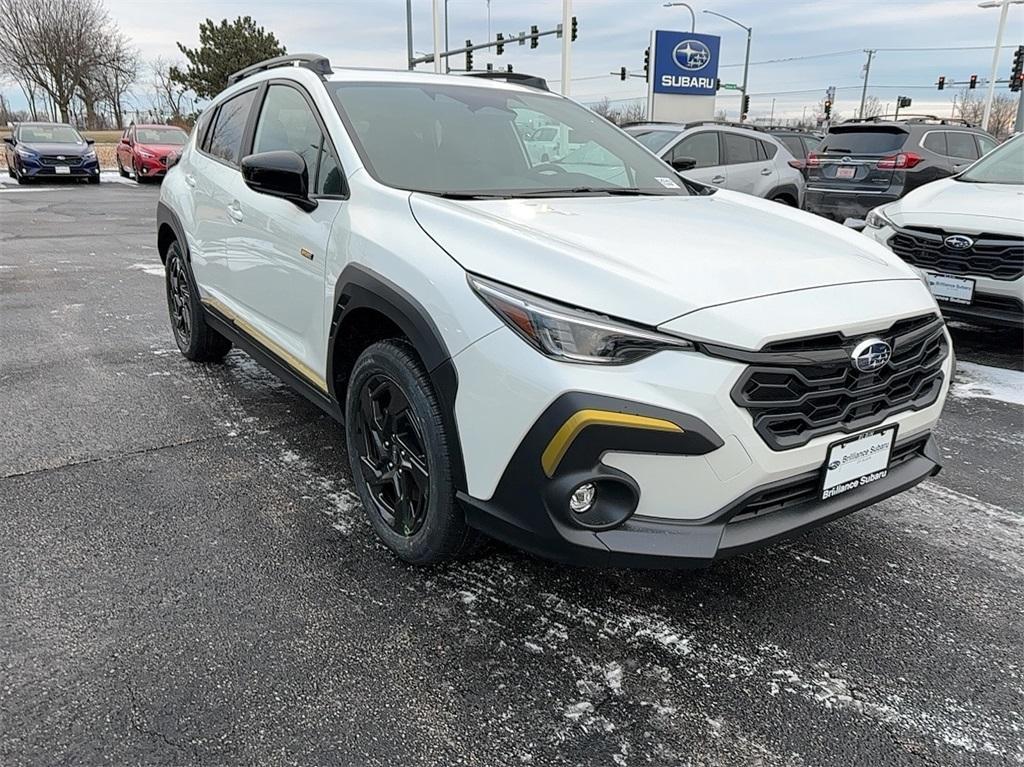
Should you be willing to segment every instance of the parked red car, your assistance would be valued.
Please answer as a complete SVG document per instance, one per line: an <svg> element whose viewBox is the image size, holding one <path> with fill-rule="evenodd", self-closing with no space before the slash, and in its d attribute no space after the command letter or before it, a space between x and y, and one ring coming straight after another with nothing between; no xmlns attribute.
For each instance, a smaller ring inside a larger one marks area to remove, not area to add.
<svg viewBox="0 0 1024 767"><path fill-rule="evenodd" d="M169 162L169 157L180 153L182 147L188 139L188 134L178 127L163 125L133 125L125 130L117 146L116 154L118 169L123 178L133 174L138 183L150 178L161 178L173 162Z"/></svg>

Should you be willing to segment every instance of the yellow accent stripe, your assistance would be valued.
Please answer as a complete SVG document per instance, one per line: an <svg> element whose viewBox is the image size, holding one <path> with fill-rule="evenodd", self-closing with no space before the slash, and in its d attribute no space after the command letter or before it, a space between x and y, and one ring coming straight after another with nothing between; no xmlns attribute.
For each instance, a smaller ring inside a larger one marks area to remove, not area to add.
<svg viewBox="0 0 1024 767"><path fill-rule="evenodd" d="M325 379L314 370L264 334L217 299L210 297L202 297L202 303L212 308L222 315L243 332L271 352L292 369L323 392L328 393Z"/></svg>
<svg viewBox="0 0 1024 767"><path fill-rule="evenodd" d="M542 466L547 476L552 477L561 461L578 435L589 426L600 425L683 433L683 429L676 424L662 419L624 413L589 409L576 412L566 421L550 441L541 458Z"/></svg>

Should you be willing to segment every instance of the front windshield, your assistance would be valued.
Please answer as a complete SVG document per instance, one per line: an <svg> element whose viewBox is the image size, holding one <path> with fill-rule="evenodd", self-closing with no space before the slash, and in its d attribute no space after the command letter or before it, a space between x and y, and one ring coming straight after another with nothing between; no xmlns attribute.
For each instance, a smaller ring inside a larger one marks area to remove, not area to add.
<svg viewBox="0 0 1024 767"><path fill-rule="evenodd" d="M64 125L22 125L18 131L18 139L23 142L30 143L75 143L80 144L85 142L81 136L74 128Z"/></svg>
<svg viewBox="0 0 1024 767"><path fill-rule="evenodd" d="M1024 185L1024 135L1019 135L1007 141L989 153L972 165L957 178L963 181L981 183Z"/></svg>
<svg viewBox="0 0 1024 767"><path fill-rule="evenodd" d="M551 94L470 85L394 82L390 83L329 83L334 99L368 171L380 182L396 188L453 196L505 197L586 194L636 194L687 195L685 183L667 167L598 115L574 103Z"/></svg>
<svg viewBox="0 0 1024 767"><path fill-rule="evenodd" d="M145 144L182 145L186 143L188 136L184 131L176 128L136 128L136 142Z"/></svg>
<svg viewBox="0 0 1024 767"><path fill-rule="evenodd" d="M657 152L667 145L673 138L679 135L677 131L642 129L631 129L626 131L638 141L652 151Z"/></svg>

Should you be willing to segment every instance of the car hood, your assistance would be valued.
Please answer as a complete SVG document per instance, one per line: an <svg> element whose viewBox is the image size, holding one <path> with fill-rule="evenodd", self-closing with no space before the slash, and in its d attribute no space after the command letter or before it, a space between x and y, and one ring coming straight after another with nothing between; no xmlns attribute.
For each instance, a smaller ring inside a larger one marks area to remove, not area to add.
<svg viewBox="0 0 1024 767"><path fill-rule="evenodd" d="M66 143L19 142L17 146L40 154L54 155L61 154L68 156L76 156L84 154L93 148L88 144Z"/></svg>
<svg viewBox="0 0 1024 767"><path fill-rule="evenodd" d="M175 152L179 152L184 148L183 145L176 145L170 144L166 145L162 144L139 144L137 143L135 147L160 156L171 154Z"/></svg>
<svg viewBox="0 0 1024 767"><path fill-rule="evenodd" d="M933 182L918 188L896 202L885 207L885 215L899 226L938 226L944 229L955 227L982 230L991 225L997 226L1000 231L1024 234L1024 217L1020 214L1024 208L1024 185L972 183L949 178Z"/></svg>
<svg viewBox="0 0 1024 767"><path fill-rule="evenodd" d="M413 192L409 203L420 226L466 270L565 303L653 326L706 307L778 293L841 284L890 280L918 279L912 270L885 248L858 233L818 217L755 197L721 191L709 196L617 197L459 201Z"/></svg>

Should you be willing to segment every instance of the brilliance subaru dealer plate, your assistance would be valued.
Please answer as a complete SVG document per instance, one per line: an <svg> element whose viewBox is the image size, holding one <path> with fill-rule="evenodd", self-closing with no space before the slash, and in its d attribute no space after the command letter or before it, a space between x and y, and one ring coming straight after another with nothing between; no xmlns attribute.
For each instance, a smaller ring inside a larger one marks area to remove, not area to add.
<svg viewBox="0 0 1024 767"><path fill-rule="evenodd" d="M927 273L928 285L933 295L937 300L960 304L968 304L972 303L975 280L967 278L961 278L949 275Z"/></svg>
<svg viewBox="0 0 1024 767"><path fill-rule="evenodd" d="M55 166L54 170L56 174L70 174L70 167L64 166Z"/></svg>
<svg viewBox="0 0 1024 767"><path fill-rule="evenodd" d="M887 475L891 453L895 442L898 427L894 425L879 430L868 432L834 443L830 446L827 454L821 491L821 499L826 500L875 481L882 479Z"/></svg>
<svg viewBox="0 0 1024 767"><path fill-rule="evenodd" d="M854 179L856 171L856 166L841 166L837 169L836 178L841 179Z"/></svg>

